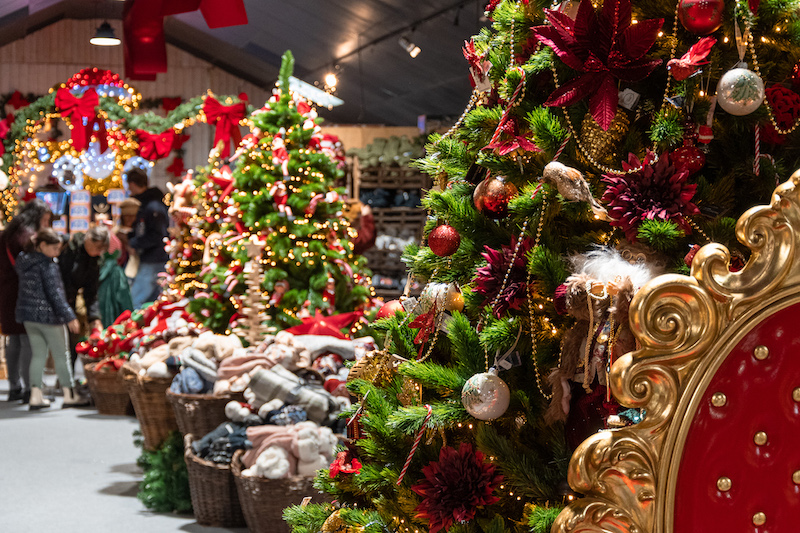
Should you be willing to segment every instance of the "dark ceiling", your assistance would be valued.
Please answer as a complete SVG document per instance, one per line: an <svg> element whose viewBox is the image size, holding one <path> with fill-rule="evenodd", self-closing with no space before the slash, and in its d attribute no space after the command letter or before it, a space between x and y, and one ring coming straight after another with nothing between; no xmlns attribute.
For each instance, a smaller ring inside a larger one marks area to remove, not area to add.
<svg viewBox="0 0 800 533"><path fill-rule="evenodd" d="M289 48L296 58L295 76L310 83L322 82L326 73L338 65L339 82L336 93L346 103L330 111L321 109L320 114L332 123L373 123L408 126L417 124L418 115L445 119L458 116L466 105L470 92L466 62L461 53L462 43L487 23L481 16L487 0L283 0L245 0L249 23L245 26L209 29L199 11L165 18L166 41L261 87L272 87L276 79L282 53ZM64 18L121 18L123 2L115 0L0 0L0 46ZM413 59L397 42L405 36L423 50Z"/></svg>

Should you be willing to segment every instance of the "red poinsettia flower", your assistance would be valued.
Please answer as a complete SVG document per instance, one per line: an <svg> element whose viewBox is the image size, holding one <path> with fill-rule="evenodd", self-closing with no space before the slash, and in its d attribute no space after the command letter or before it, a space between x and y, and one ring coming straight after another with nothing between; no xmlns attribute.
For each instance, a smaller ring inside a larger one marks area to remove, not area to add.
<svg viewBox="0 0 800 533"><path fill-rule="evenodd" d="M498 155L503 156L518 150L522 152L540 152L542 151L538 146L523 135L520 136L518 122L515 117L509 117L501 127L503 131L499 139L483 148L495 150Z"/></svg>
<svg viewBox="0 0 800 533"><path fill-rule="evenodd" d="M360 473L362 465L359 460L351 456L351 451L340 451L337 455L335 460L329 465L329 474L330 478L335 478L339 473L352 474L356 474Z"/></svg>
<svg viewBox="0 0 800 533"><path fill-rule="evenodd" d="M699 214L699 208L691 201L698 185L688 183L689 174L685 168L677 169L671 164L669 153L662 154L657 162L653 163L656 155L649 150L643 163L635 155L630 153L628 163L622 162L625 172L638 167L638 171L622 175L604 175L602 180L609 185L601 199L609 205L608 213L612 219L611 225L622 228L628 240L636 242L639 224L645 220L672 220L687 234L691 233L691 227L685 217L691 215Z"/></svg>
<svg viewBox="0 0 800 533"><path fill-rule="evenodd" d="M590 0L581 0L575 21L559 11L544 9L549 25L533 27L532 32L537 39L552 49L563 63L581 74L552 93L544 105L561 107L571 105L589 96L590 113L605 131L610 127L616 113L618 101L618 80L633 82L643 80L661 63L660 59L652 60L645 57L646 52L653 46L664 19L650 19L631 24L631 0L605 0L601 13L597 14Z"/></svg>
<svg viewBox="0 0 800 533"><path fill-rule="evenodd" d="M439 462L432 462L422 469L424 480L413 486L412 490L423 498L420 504L416 507L417 517L429 520L430 533L436 533L441 530L447 531L456 522L463 522L473 519L479 506L493 505L500 499L492 493L503 480L503 476L495 473L495 466L484 461L484 455L479 451L475 451L469 443L461 443L459 450L449 447L443 447L440 451Z"/></svg>
<svg viewBox="0 0 800 533"><path fill-rule="evenodd" d="M419 355L421 356L425 344L430 336L436 330L436 304L435 301L430 310L426 313L421 314L414 319L409 325L410 328L420 329L414 339L414 343L420 345Z"/></svg>

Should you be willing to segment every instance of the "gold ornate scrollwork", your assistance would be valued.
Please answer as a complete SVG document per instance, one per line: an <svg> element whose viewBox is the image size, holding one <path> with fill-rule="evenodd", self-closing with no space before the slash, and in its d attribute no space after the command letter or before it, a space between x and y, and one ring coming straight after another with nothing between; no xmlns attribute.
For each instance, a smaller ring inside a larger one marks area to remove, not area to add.
<svg viewBox="0 0 800 533"><path fill-rule="evenodd" d="M598 433L583 442L573 455L568 472L568 481L572 488L585 496L571 503L559 516L553 528L553 533L588 532L617 533L672 533L671 506L674 500L675 474L669 466L681 452L687 429L685 422L693 417L690 401L700 388L702 380L697 375L725 357L729 340L753 325L748 320L762 312L770 299L779 293L800 292L800 269L792 267L800 262L798 236L800 228L800 175L800 170L774 191L771 205L751 208L738 221L736 231L737 239L751 251L743 270L730 272L730 250L718 244L709 244L700 249L694 259L690 276L667 275L657 278L640 290L631 304L631 327L642 348L617 359L612 368L610 378L612 391L621 405L646 409L646 418L637 425Z"/></svg>

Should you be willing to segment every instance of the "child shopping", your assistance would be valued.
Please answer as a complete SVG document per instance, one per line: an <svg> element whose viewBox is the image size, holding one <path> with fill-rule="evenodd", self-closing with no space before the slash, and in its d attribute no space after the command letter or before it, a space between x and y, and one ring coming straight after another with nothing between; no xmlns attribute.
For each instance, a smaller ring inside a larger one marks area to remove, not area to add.
<svg viewBox="0 0 800 533"><path fill-rule="evenodd" d="M63 407L86 405L86 401L75 393L70 361L67 328L76 334L80 327L74 311L68 304L58 265L55 261L61 250L62 242L57 233L50 228L39 230L33 242L33 250L21 252L17 259L15 267L19 277L19 291L16 310L16 320L24 324L29 337L32 354L30 369L31 392L29 410L38 410L50 406L49 402L42 395L43 372L48 353L52 353L57 374L64 393Z"/></svg>

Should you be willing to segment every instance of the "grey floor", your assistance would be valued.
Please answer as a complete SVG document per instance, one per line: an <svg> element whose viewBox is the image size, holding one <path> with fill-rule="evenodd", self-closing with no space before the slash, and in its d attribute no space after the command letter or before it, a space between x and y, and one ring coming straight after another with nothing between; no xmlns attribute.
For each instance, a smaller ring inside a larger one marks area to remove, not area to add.
<svg viewBox="0 0 800 533"><path fill-rule="evenodd" d="M136 497L141 471L135 464L140 450L133 446L132 432L139 427L135 418L98 415L92 408L61 409L61 397L57 398L50 409L29 413L27 406L6 402L8 382L0 379L0 531L11 533L54 531L61 533L94 533L109 528L115 533L131 533L194 532L201 533L246 532L246 529L224 529L199 526L191 516L148 512ZM46 383L54 381L54 376L46 376Z"/></svg>

